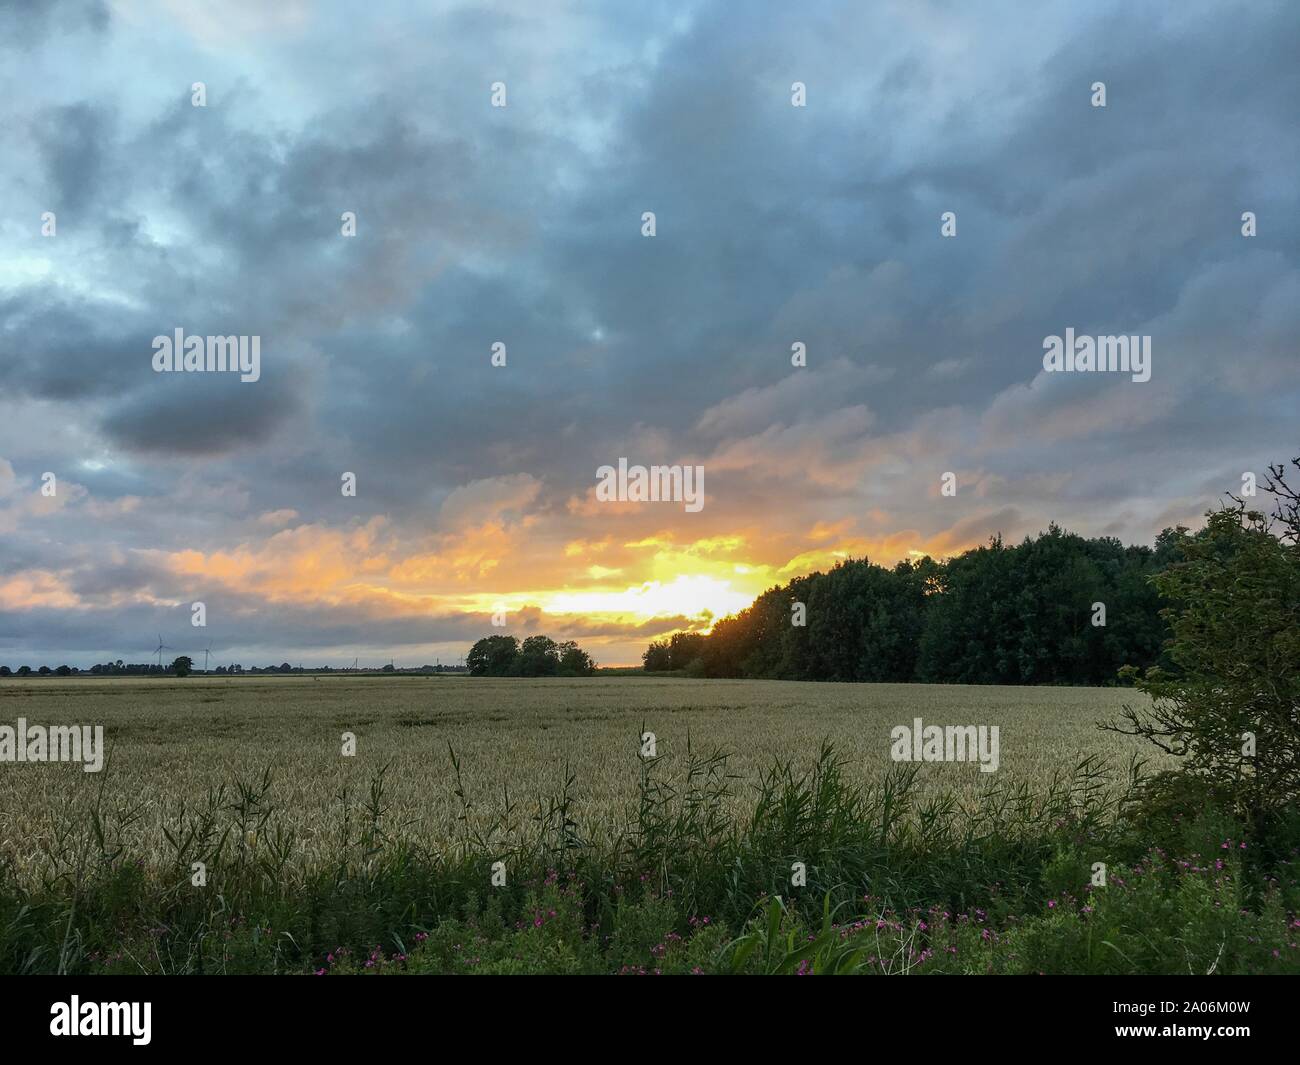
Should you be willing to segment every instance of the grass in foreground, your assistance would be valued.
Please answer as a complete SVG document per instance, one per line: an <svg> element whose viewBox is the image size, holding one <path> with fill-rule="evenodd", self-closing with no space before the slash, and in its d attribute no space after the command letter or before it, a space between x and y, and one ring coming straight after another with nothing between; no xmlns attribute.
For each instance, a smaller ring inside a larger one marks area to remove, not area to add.
<svg viewBox="0 0 1300 1065"><path fill-rule="evenodd" d="M137 810L119 800L62 823L47 845L42 883L26 887L10 861L0 873L0 968L10 972L243 973L591 972L596 973L1255 973L1300 971L1300 819L1293 812L1249 833L1213 810L1153 818L1143 813L1137 779L1116 782L1095 756L1037 788L1001 781L986 785L974 803L918 788L916 767L896 767L877 783L851 781L835 751L824 747L813 770L802 774L780 760L762 775L755 798L737 820L726 756L691 751L674 777L661 759L641 764L623 834L593 843L574 816L575 777L529 808L511 806L487 823L477 815L453 753L447 756L460 807L456 837L444 848L424 849L394 835L385 772L375 774L360 794L344 795L330 839L301 865L270 775L210 791L166 826L167 861L147 863L124 846ZM193 886L193 862L205 863L206 886ZM490 882L495 862L504 863L505 885ZM797 862L806 870L806 885L791 884ZM1106 886L1094 886L1098 862L1106 864Z"/></svg>

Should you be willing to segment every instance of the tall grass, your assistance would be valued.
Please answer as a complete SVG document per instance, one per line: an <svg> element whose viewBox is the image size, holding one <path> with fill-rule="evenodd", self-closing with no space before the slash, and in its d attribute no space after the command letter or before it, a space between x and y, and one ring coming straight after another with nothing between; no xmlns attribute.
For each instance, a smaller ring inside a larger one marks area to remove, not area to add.
<svg viewBox="0 0 1300 1065"><path fill-rule="evenodd" d="M644 759L619 834L593 842L578 820L576 774L567 768L557 789L526 803L511 795L482 806L452 749L447 751L458 807L442 848L416 845L393 821L385 766L360 789L340 788L329 839L303 843L279 802L271 772L224 784L165 812L163 858L147 862L127 849L142 803L98 788L87 808L68 810L41 847L43 874L34 886L8 860L0 870L0 968L7 972L306 972L349 958L406 959L441 928L482 939L489 925L508 935L531 933L519 915L569 913L586 968L639 965L632 941L667 937L658 948L707 930L745 932L728 948L713 942L710 955L716 968L781 972L807 966L854 971L881 964L881 945L843 947L840 916L870 914L898 936L898 968L905 970L920 956L900 915L979 913L992 928L1041 911L1049 895L1081 890L1094 859L1118 869L1141 858L1151 841L1134 828L1128 809L1140 785L1140 766L1131 765L1118 789L1105 763L1088 756L1041 788L994 779L972 800L918 789L916 766L896 766L880 782L855 783L834 748L824 743L813 768L802 772L779 760L741 797L724 752L691 749L676 767L658 758ZM547 956L541 967L579 966L578 955ZM506 884L494 887L490 876L495 862L504 864ZM806 870L806 885L791 884L795 862ZM738 798L745 800L745 817L729 816Z"/></svg>

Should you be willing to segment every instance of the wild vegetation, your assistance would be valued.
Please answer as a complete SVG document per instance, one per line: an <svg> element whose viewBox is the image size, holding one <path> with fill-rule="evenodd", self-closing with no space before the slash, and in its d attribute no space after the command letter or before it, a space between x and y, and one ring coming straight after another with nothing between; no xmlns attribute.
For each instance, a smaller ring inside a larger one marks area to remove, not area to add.
<svg viewBox="0 0 1300 1065"><path fill-rule="evenodd" d="M1140 814L1141 782L1089 755L1034 784L998 775L965 804L948 793L922 792L918 765L892 767L874 784L855 783L841 754L825 746L806 770L778 761L754 781L737 818L729 801L736 786L726 755L692 749L674 759L648 758L636 765L634 794L616 836L597 836L582 819L579 783L572 773L548 794L485 814L454 750L445 761L456 801L445 843L429 848L406 835L391 796L393 769L384 767L340 791L331 821L309 836L296 828L292 792L266 775L236 779L173 808L147 861L130 841L142 806L120 791L97 790L82 811L62 811L39 848L44 870L36 883L23 883L10 857L0 884L0 967L13 972L280 973L554 972L669 973L1300 972L1300 823L1293 815L1275 824L1266 844L1221 810L1152 822ZM203 863L205 883L195 885L195 862ZM1109 872L1097 885L1098 862Z"/></svg>

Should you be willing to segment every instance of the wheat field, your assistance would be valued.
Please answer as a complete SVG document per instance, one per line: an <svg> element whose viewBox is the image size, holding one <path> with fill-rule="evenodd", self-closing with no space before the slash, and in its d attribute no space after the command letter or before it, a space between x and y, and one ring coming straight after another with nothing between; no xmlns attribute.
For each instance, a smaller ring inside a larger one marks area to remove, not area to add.
<svg viewBox="0 0 1300 1065"><path fill-rule="evenodd" d="M266 800L294 834L297 857L326 854L345 810L384 767L387 833L432 849L449 845L464 807L448 748L459 759L462 788L476 818L495 819L511 804L511 823L523 823L536 809L539 796L556 793L572 773L575 818L587 839L607 838L626 824L637 787L642 732L652 732L669 776L688 751L727 753L736 810L741 812L759 774L778 760L811 767L824 740L834 744L852 778L876 780L890 767L890 729L919 717L927 724L998 725L1000 730L1000 776L1042 783L1092 753L1108 758L1120 780L1132 754L1149 755L1134 740L1097 730L1096 724L1143 696L1125 689L841 684L636 677L525 680L406 676L309 676L35 680L0 682L0 723L103 725L109 756L102 773L86 773L75 764L0 764L0 853L22 877L41 874L60 828L97 808L118 812L117 841L127 854L163 861L166 829L219 785L271 777ZM923 789L948 789L974 803L985 780L975 764L923 765ZM356 735L356 755L342 755L344 732Z"/></svg>

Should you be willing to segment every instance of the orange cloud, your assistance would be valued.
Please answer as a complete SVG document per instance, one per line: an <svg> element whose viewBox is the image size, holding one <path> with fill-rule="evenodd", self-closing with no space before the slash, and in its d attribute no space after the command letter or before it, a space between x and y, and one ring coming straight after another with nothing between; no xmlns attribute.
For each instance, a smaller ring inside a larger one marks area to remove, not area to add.
<svg viewBox="0 0 1300 1065"><path fill-rule="evenodd" d="M0 581L0 608L15 611L21 611L39 608L66 609L80 606L79 599L59 576L46 570L28 570Z"/></svg>

